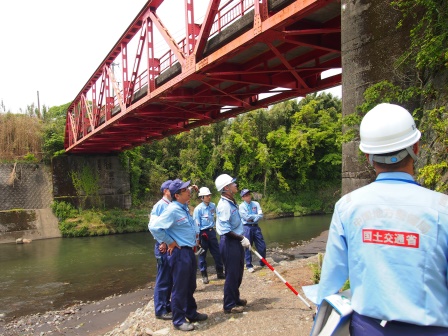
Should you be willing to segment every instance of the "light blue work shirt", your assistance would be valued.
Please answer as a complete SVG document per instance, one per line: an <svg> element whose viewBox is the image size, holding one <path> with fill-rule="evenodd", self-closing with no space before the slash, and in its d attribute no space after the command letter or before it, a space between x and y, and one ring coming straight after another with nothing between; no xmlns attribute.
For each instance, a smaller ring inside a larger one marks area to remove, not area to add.
<svg viewBox="0 0 448 336"><path fill-rule="evenodd" d="M243 235L243 227L237 205L231 200L221 195L221 198L217 205L216 212L217 216L216 223L216 229L219 235L224 235L232 231L239 235Z"/></svg>
<svg viewBox="0 0 448 336"><path fill-rule="evenodd" d="M215 217L216 208L215 204L211 202L207 205L203 202L194 208L193 217L196 225L198 226L199 230L203 230L211 228L215 226L214 216Z"/></svg>
<svg viewBox="0 0 448 336"><path fill-rule="evenodd" d="M254 201L252 201L248 203L244 201L239 205L239 213L240 211L241 218L243 225L248 224L258 224L258 222L263 216L262 210L258 202Z"/></svg>
<svg viewBox="0 0 448 336"><path fill-rule="evenodd" d="M169 204L165 210L155 221L149 228L154 237L160 242L164 242L168 245L176 241L179 246L187 246L192 247L196 246L196 234L199 232L189 212L188 206L186 204L182 204L176 201L174 201Z"/></svg>
<svg viewBox="0 0 448 336"><path fill-rule="evenodd" d="M158 201L153 207L150 214L150 219L148 225L148 230L150 227L155 221L163 212L168 206L171 202L171 201L164 197Z"/></svg>
<svg viewBox="0 0 448 336"><path fill-rule="evenodd" d="M352 296L352 307L357 313L380 320L405 322L418 325L448 327L448 196L416 185L411 175L397 172L380 173L375 182L345 195L336 204L330 227L328 242L319 285L318 304L326 296L336 293L349 277Z"/></svg>

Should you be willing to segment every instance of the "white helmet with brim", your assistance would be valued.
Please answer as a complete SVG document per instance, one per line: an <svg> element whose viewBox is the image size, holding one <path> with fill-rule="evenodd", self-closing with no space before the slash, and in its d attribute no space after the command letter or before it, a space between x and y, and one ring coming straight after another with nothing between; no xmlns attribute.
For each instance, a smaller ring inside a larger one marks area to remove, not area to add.
<svg viewBox="0 0 448 336"><path fill-rule="evenodd" d="M198 196L205 196L210 195L212 194L209 189L208 187L201 187L199 190Z"/></svg>
<svg viewBox="0 0 448 336"><path fill-rule="evenodd" d="M217 177L215 181L215 185L218 191L221 192L224 187L236 181L236 178L232 178L230 175L226 174L221 174L221 175Z"/></svg>
<svg viewBox="0 0 448 336"><path fill-rule="evenodd" d="M369 155L370 161L391 164L399 162L409 154L416 160L417 158L411 147L420 140L421 134L416 127L414 120L410 113L402 107L394 104L383 103L376 106L365 115L360 126L360 137L361 139L359 147L361 151ZM382 154L381 156L374 154Z"/></svg>

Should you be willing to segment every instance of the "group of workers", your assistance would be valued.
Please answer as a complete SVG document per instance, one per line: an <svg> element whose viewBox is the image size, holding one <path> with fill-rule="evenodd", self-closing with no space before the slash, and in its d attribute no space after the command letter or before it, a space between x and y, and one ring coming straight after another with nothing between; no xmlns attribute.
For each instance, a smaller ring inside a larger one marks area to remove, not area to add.
<svg viewBox="0 0 448 336"><path fill-rule="evenodd" d="M243 189L240 194L244 201L238 206L235 199L238 189L235 179L227 174L221 174L215 181L216 188L221 194L221 198L217 206L212 202L210 189L206 187L198 189L196 185L190 185L190 181L184 182L179 179L165 181L161 186L162 199L157 202L151 210L148 228L156 240L154 252L157 260L157 273L154 294L155 317L159 319L171 320L175 328L182 331L194 331L194 322L207 320L207 314L197 312L196 302L193 295L196 289L197 253L203 284L209 284L206 256L209 249L214 259L217 279L225 279L223 313L242 313L248 301L241 298L239 290L242 281L245 261L248 272L253 272L252 257L250 249L253 243L262 257L266 258L266 245L258 222L264 216L259 203L252 200L251 190ZM192 190L197 191L202 201L195 209L192 217L188 207ZM218 243L217 233L221 238Z"/></svg>
<svg viewBox="0 0 448 336"><path fill-rule="evenodd" d="M365 114L360 126L360 149L377 174L375 181L344 196L336 203L330 227L325 256L320 279L317 303L319 305L325 297L337 293L346 281L350 281L352 313L350 325L350 336L448 335L448 196L422 187L414 179L414 164L417 159L421 134L409 112L396 104L381 103ZM222 194L216 209L216 231L220 235L219 252L222 264L215 246L216 236L212 227L215 208L209 197L209 190L200 188L204 203L195 210L195 221L190 215L187 204L190 198L189 183L178 180L164 182L161 189L165 197L155 205L151 213L150 230L158 242L155 247L158 266L155 295L156 316L167 316L171 310L174 327L181 330L194 330L193 322L207 319L207 315L198 313L193 295L196 285L196 261L193 249L202 240L203 247L209 248L215 259L217 275L222 278L225 269L224 300L224 313L241 313L247 301L240 297L239 287L242 282L245 256L248 272L253 271L250 249L253 240L264 259L266 249L260 228L256 225L262 214L259 204L250 200L250 191L244 190L240 193L244 201L239 207L234 199L239 190L233 177L223 173L215 181L216 188ZM200 265L203 279L207 278L205 257L200 257ZM167 304L171 294L171 305Z"/></svg>

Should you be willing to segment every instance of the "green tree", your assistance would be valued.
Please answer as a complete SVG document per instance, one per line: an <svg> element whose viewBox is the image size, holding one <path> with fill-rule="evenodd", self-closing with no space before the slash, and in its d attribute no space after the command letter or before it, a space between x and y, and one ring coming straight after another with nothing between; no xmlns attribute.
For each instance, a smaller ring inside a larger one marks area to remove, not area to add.
<svg viewBox="0 0 448 336"><path fill-rule="evenodd" d="M261 191L267 196L284 200L274 211L285 211L288 206L294 211L306 213L303 207L291 203L297 202L297 194L309 187L310 193L304 196L312 209L319 209L323 203L314 201L323 195L315 195L315 188L325 188L328 184L337 185L340 181L341 159L341 100L329 94L309 95L300 101L292 100L275 105L268 109L256 110L222 122L201 127L132 149L121 154L129 168L131 179L131 189L134 205L152 202L160 197L159 185L165 180L177 178L188 179L201 186L214 187L214 180L220 174L225 172L237 177L240 187ZM285 198L284 192L289 192L288 199Z"/></svg>
<svg viewBox="0 0 448 336"><path fill-rule="evenodd" d="M43 142L44 160L49 162L53 156L57 153L64 151L64 141L65 133L66 115L70 103L64 104L64 105L52 107L42 115L44 123L43 138Z"/></svg>
<svg viewBox="0 0 448 336"><path fill-rule="evenodd" d="M256 158L258 153L258 144L260 141L257 135L257 126L255 122L256 113L248 113L235 119L233 122L228 125L225 137L222 144L222 150L224 162L223 169L239 177L240 183L247 186L251 182L256 181L258 176L263 172Z"/></svg>
<svg viewBox="0 0 448 336"><path fill-rule="evenodd" d="M309 95L297 104L297 109L291 119L292 123L289 132L285 126L268 133L268 144L270 163L274 173L274 178L282 190L290 190L289 181L293 180L302 187L310 180L318 180L322 181L339 179L342 159L341 154L341 100L329 94L324 93L319 95L313 94Z"/></svg>

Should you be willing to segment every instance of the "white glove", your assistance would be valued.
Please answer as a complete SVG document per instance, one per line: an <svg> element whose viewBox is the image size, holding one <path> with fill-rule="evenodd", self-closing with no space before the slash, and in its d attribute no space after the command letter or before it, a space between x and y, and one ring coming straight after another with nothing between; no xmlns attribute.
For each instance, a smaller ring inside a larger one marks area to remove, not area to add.
<svg viewBox="0 0 448 336"><path fill-rule="evenodd" d="M245 236L242 241L241 239L241 243L244 248L249 248L250 246L250 242Z"/></svg>

